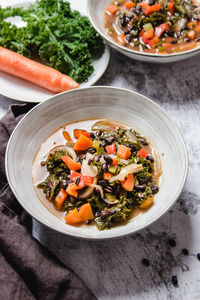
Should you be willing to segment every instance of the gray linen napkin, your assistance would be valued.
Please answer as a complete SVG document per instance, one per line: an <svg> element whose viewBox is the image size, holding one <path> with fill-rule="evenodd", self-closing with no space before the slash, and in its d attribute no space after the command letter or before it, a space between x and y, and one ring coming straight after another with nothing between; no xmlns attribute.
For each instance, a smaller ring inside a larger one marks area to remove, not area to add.
<svg viewBox="0 0 200 300"><path fill-rule="evenodd" d="M11 300L48 299L92 300L97 298L93 294L77 276L72 271L67 268L45 248L36 241L31 235L32 221L31 217L25 212L15 198L7 182L5 171L4 162L6 146L10 135L18 122L26 112L32 108L34 104L25 104L21 105L12 105L7 113L0 121L0 293L1 299Z"/></svg>

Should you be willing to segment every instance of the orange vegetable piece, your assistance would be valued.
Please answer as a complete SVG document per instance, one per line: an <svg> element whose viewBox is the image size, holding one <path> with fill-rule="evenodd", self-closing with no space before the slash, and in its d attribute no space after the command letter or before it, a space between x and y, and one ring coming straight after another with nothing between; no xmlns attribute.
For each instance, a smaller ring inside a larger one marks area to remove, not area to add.
<svg viewBox="0 0 200 300"><path fill-rule="evenodd" d="M117 155L124 159L128 159L130 157L131 153L130 149L127 147L123 145L120 145L117 152Z"/></svg>
<svg viewBox="0 0 200 300"><path fill-rule="evenodd" d="M75 183L70 183L67 188L66 192L70 195L76 198L78 197L77 187Z"/></svg>
<svg viewBox="0 0 200 300"><path fill-rule="evenodd" d="M173 15L174 15L175 9L174 3L173 0L171 1L169 1L168 6L167 4L169 12Z"/></svg>
<svg viewBox="0 0 200 300"><path fill-rule="evenodd" d="M110 172L104 172L103 175L103 179L104 179L109 181L113 176Z"/></svg>
<svg viewBox="0 0 200 300"><path fill-rule="evenodd" d="M148 154L148 152L142 148L141 148L137 154L137 156L141 157L142 158L146 158Z"/></svg>
<svg viewBox="0 0 200 300"><path fill-rule="evenodd" d="M85 221L94 219L94 216L90 203L85 203L87 204L83 204L80 208L79 211L79 215L82 221Z"/></svg>
<svg viewBox="0 0 200 300"><path fill-rule="evenodd" d="M117 13L116 12L120 9L119 8L118 6L114 4L110 4L106 9L106 12L113 15Z"/></svg>
<svg viewBox="0 0 200 300"><path fill-rule="evenodd" d="M81 164L77 162L76 162L67 155L62 156L61 158L63 161L67 166L70 170L76 171L81 169Z"/></svg>
<svg viewBox="0 0 200 300"><path fill-rule="evenodd" d="M77 139L79 138L81 134L82 134L88 137L89 139L90 137L89 131L88 133L86 130L80 129L74 129L73 132L74 138Z"/></svg>
<svg viewBox="0 0 200 300"><path fill-rule="evenodd" d="M127 7L125 8L130 9L134 7L135 5L135 3L131 1L127 1L124 5L124 7Z"/></svg>
<svg viewBox="0 0 200 300"><path fill-rule="evenodd" d="M129 174L125 179L125 180L121 182L122 187L127 191L133 191L134 186L135 182L135 176L134 178L133 174Z"/></svg>
<svg viewBox="0 0 200 300"><path fill-rule="evenodd" d="M112 161L111 165L115 165L116 167L118 164L118 160L114 158L113 159L113 163Z"/></svg>
<svg viewBox="0 0 200 300"><path fill-rule="evenodd" d="M105 148L108 154L115 154L116 152L116 148L114 143L112 144L105 147Z"/></svg>
<svg viewBox="0 0 200 300"><path fill-rule="evenodd" d="M149 46L152 48L159 42L159 39L156 35L155 37L148 41Z"/></svg>
<svg viewBox="0 0 200 300"><path fill-rule="evenodd" d="M79 84L74 81L73 79L68 76L63 74L56 70L52 68L27 58L20 54L4 48L0 46L0 71L3 71L15 76L29 81L35 84L52 91L57 93L66 91L72 89L78 88Z"/></svg>
<svg viewBox="0 0 200 300"><path fill-rule="evenodd" d="M163 48L165 48L167 50L173 50L171 49L175 46L170 43L164 43L162 44Z"/></svg>
<svg viewBox="0 0 200 300"><path fill-rule="evenodd" d="M153 202L153 198L151 197L149 197L141 203L139 207L143 209L146 209L150 207L151 205L152 207Z"/></svg>
<svg viewBox="0 0 200 300"><path fill-rule="evenodd" d="M70 225L74 225L80 223L82 220L76 207L75 209L74 209L70 211L69 211L65 217L65 219L66 223Z"/></svg>
<svg viewBox="0 0 200 300"><path fill-rule="evenodd" d="M93 184L94 178L91 176L82 176L83 182L84 180L84 185L89 186L91 184Z"/></svg>
<svg viewBox="0 0 200 300"><path fill-rule="evenodd" d="M126 43L126 38L125 34L120 34L122 35L118 35L117 37L119 41L122 45L125 45Z"/></svg>
<svg viewBox="0 0 200 300"><path fill-rule="evenodd" d="M63 131L62 133L64 137L68 142L68 143L72 143L72 140L69 133L67 132L69 131Z"/></svg>
<svg viewBox="0 0 200 300"><path fill-rule="evenodd" d="M139 34L139 37L143 36L144 32L144 30L143 28Z"/></svg>
<svg viewBox="0 0 200 300"><path fill-rule="evenodd" d="M60 209L62 206L64 202L67 197L67 192L63 189L61 187L61 189L55 198L55 202L56 206Z"/></svg>
<svg viewBox="0 0 200 300"><path fill-rule="evenodd" d="M93 141L89 138L86 136L82 134L81 134L78 139L74 145L73 149L78 151L82 151L86 150L91 147L92 147Z"/></svg>
<svg viewBox="0 0 200 300"><path fill-rule="evenodd" d="M155 33L154 29L150 29L152 30L149 30L145 32L144 31L143 37L147 38L148 39L152 39L154 37Z"/></svg>
<svg viewBox="0 0 200 300"><path fill-rule="evenodd" d="M153 12L157 11L161 9L161 3L159 3L154 5L148 6L145 10L145 14L146 16L152 13Z"/></svg>
<svg viewBox="0 0 200 300"><path fill-rule="evenodd" d="M195 37L195 32L196 31L192 30L188 32L187 37L191 39L194 39Z"/></svg>

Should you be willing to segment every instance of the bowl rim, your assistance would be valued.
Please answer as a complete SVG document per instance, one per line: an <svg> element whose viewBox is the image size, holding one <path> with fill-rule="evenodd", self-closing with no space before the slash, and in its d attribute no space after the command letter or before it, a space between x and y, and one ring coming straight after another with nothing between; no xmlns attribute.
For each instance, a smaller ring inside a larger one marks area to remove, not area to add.
<svg viewBox="0 0 200 300"><path fill-rule="evenodd" d="M153 53L141 52L127 48L118 44L112 40L108 38L108 37L104 32L99 29L94 22L91 13L90 15L90 10L91 8L90 3L92 3L92 0L87 0L87 6L86 4L87 14L92 24L92 25L95 29L107 43L115 48L115 49L118 48L122 51L127 53L136 55L137 56L144 56L152 58L160 58L164 60L164 59L174 57L187 56L190 54L197 53L195 52L200 52L200 44L199 46L192 49L186 51L173 53L169 54L161 54Z"/></svg>
<svg viewBox="0 0 200 300"><path fill-rule="evenodd" d="M19 121L17 125L14 129L11 135L7 144L5 158L5 167L7 179L10 187L13 193L21 206L27 211L29 215L40 223L60 233L68 235L77 238L96 241L117 238L119 238L133 234L143 229L152 224L162 217L175 203L179 196L184 186L188 173L189 162L187 149L182 135L178 128L174 122L168 114L156 103L154 101L139 93L128 89L110 86L94 86L90 87L80 88L61 93L54 96L38 104L34 107ZM55 228L50 221L44 220L36 213L25 204L21 198L17 190L11 180L9 174L9 151L12 140L21 123L23 123L30 114L34 111L38 109L41 105L45 105L49 102L54 101L62 95L69 93L76 93L82 90L94 90L97 89L108 89L128 93L133 96L133 95L141 97L152 105L156 107L156 109L165 115L169 122L173 124L174 130L178 135L180 139L182 146L184 158L184 172L182 176L182 180L177 191L172 200L165 208L161 214L152 218L149 222L133 231L134 230L123 231L118 234L113 234L110 228L110 234L106 236L89 236L86 234L75 233L69 232L59 227Z"/></svg>

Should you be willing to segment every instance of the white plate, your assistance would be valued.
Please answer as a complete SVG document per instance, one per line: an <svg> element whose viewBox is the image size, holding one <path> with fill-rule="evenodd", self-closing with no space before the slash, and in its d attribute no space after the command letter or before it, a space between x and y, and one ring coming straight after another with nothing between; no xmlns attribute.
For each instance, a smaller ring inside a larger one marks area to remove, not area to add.
<svg viewBox="0 0 200 300"><path fill-rule="evenodd" d="M32 83L0 71L0 94L12 99L21 101L30 102L42 102L50 98L56 94L36 85L32 84ZM87 87L93 85L102 75L105 71L109 62L110 56L110 49L108 45L105 45L105 50L103 54L100 58L93 60L93 64L95 71L90 77L87 82L81 84L80 87ZM18 0L16 1L8 0L4 1L0 0L0 5L3 7L11 6L12 7L27 7L35 1L26 1L22 1ZM71 4L71 8L79 10L81 14L86 15L86 10L85 4L84 0L81 6L80 1L74 0L68 0ZM14 22L20 27L20 20Z"/></svg>
<svg viewBox="0 0 200 300"><path fill-rule="evenodd" d="M55 230L72 236L93 239L101 239L118 237L135 232L149 225L163 215L174 203L180 194L186 178L188 166L188 160L186 148L180 133L175 125L168 115L154 102L139 94L128 90L111 87L89 87L91 88L78 89L60 94L38 105L27 114L15 129L9 141L7 148L5 161L7 178L13 192L20 203L35 219ZM155 203L147 212L140 214L135 218L130 220L126 225L118 226L110 230L98 231L96 227L86 226L75 227L65 224L64 220L55 215L46 208L38 198L34 189L32 181L32 163L35 155L40 146L47 137L54 131L62 125L66 123L88 118L108 118L124 122L148 138L161 155L163 175L161 177L160 190L155 197Z"/></svg>

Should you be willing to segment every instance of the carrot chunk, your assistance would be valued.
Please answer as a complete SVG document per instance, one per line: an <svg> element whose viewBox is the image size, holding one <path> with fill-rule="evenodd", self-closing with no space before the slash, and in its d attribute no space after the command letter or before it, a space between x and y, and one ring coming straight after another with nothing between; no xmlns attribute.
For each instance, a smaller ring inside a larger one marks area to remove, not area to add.
<svg viewBox="0 0 200 300"><path fill-rule="evenodd" d="M155 28L155 36L159 37L164 33L162 32L166 31L170 30L170 27L168 23L163 23L159 25Z"/></svg>
<svg viewBox="0 0 200 300"><path fill-rule="evenodd" d="M91 147L92 147L93 141L89 138L86 136L82 134L80 136L74 145L73 149L78 151L82 151L86 150Z"/></svg>
<svg viewBox="0 0 200 300"><path fill-rule="evenodd" d="M119 8L118 6L114 4L110 4L106 9L106 12L113 15L117 13L116 12L120 9Z"/></svg>
<svg viewBox="0 0 200 300"><path fill-rule="evenodd" d="M75 183L70 183L67 188L66 192L70 195L76 198L78 197L77 187Z"/></svg>
<svg viewBox="0 0 200 300"><path fill-rule="evenodd" d="M171 0L170 2L169 0L168 6L167 4L169 12L173 15L174 15L175 10L175 6L173 0Z"/></svg>
<svg viewBox="0 0 200 300"><path fill-rule="evenodd" d="M81 169L81 164L76 162L67 155L62 156L61 158L63 161L67 166L70 170L76 171Z"/></svg>
<svg viewBox="0 0 200 300"><path fill-rule="evenodd" d="M113 159L113 162L110 164L116 166L118 165L118 160L114 158Z"/></svg>
<svg viewBox="0 0 200 300"><path fill-rule="evenodd" d="M94 216L90 203L85 203L87 204L83 204L80 208L79 211L79 215L82 221L85 221L94 219Z"/></svg>
<svg viewBox="0 0 200 300"><path fill-rule="evenodd" d="M125 45L126 43L126 38L125 34L120 34L122 35L118 35L117 37L119 41L122 45Z"/></svg>
<svg viewBox="0 0 200 300"><path fill-rule="evenodd" d="M87 186L91 185L92 183L93 185L94 178L91 176L82 176L83 182L84 180L84 185Z"/></svg>
<svg viewBox="0 0 200 300"><path fill-rule="evenodd" d="M57 93L66 91L72 89L78 88L79 84L74 81L73 79L66 75L65 75L54 69L27 58L20 54L4 48L0 46L0 70L6 72L10 74L29 81L35 84Z"/></svg>
<svg viewBox="0 0 200 300"><path fill-rule="evenodd" d="M61 189L55 198L55 202L56 206L60 209L62 206L64 202L67 197L67 192L63 189L61 187Z"/></svg>
<svg viewBox="0 0 200 300"><path fill-rule="evenodd" d="M75 209L74 209L70 211L69 211L65 217L65 219L66 223L70 225L74 225L80 223L82 220L76 207Z"/></svg>
<svg viewBox="0 0 200 300"><path fill-rule="evenodd" d="M161 9L161 3L159 3L154 5L148 6L145 10L145 14L146 16L152 13L153 12L157 11Z"/></svg>
<svg viewBox="0 0 200 300"><path fill-rule="evenodd" d="M127 7L125 8L130 9L134 7L135 5L135 3L131 1L127 1L124 5L124 7Z"/></svg>
<svg viewBox="0 0 200 300"><path fill-rule="evenodd" d="M130 149L127 147L123 145L120 145L117 151L117 155L124 159L128 159L130 157L131 153Z"/></svg>
<svg viewBox="0 0 200 300"><path fill-rule="evenodd" d="M133 191L134 186L135 182L135 176L134 178L133 174L129 174L125 179L125 180L121 182L122 187L127 191Z"/></svg>
<svg viewBox="0 0 200 300"><path fill-rule="evenodd" d="M196 31L192 30L188 32L187 37L190 39L194 39L195 37L195 32Z"/></svg>
<svg viewBox="0 0 200 300"><path fill-rule="evenodd" d="M80 129L74 129L73 132L74 138L77 139L79 138L81 134L82 134L88 137L89 139L90 137L89 131L88 133L86 130Z"/></svg>
<svg viewBox="0 0 200 300"><path fill-rule="evenodd" d="M150 208L148 207L152 206L153 202L153 198L152 197L148 197L147 199L143 201L140 205L140 208L145 209Z"/></svg>
<svg viewBox="0 0 200 300"><path fill-rule="evenodd" d="M155 47L155 46L159 41L159 39L156 35L155 37L148 41L148 43L151 48Z"/></svg>
<svg viewBox="0 0 200 300"><path fill-rule="evenodd" d="M105 148L108 154L115 154L116 152L116 148L114 143L112 144L105 147Z"/></svg>
<svg viewBox="0 0 200 300"><path fill-rule="evenodd" d="M148 154L147 150L146 152L142 147L137 154L137 156L141 157L142 158L146 158Z"/></svg>
<svg viewBox="0 0 200 300"><path fill-rule="evenodd" d="M110 172L104 172L103 175L103 179L104 179L109 181L113 176Z"/></svg>
<svg viewBox="0 0 200 300"><path fill-rule="evenodd" d="M147 38L148 39L152 39L154 37L155 33L154 29L151 29L149 30L145 32L144 31L143 37Z"/></svg>

